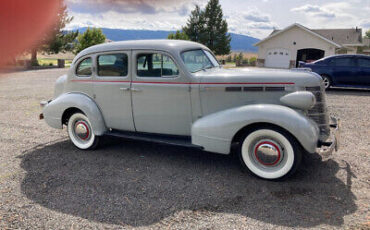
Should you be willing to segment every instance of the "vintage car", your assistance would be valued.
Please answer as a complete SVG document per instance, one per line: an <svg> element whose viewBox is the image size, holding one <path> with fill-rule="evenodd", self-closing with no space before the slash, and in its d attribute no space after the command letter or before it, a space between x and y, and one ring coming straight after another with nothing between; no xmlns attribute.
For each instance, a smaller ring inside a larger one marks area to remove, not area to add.
<svg viewBox="0 0 370 230"><path fill-rule="evenodd" d="M319 152L330 153L339 146L337 140L338 126L335 118L330 120L325 102L325 94L322 78L317 74L305 71L292 71L257 69L226 69L222 68L211 51L203 45L187 41L165 40L135 41L116 42L94 46L84 50L75 57L68 73L56 81L54 99L42 102L43 112L39 117L44 118L50 127L61 129L65 124L72 143L79 149L95 149L101 136L107 135L191 147L222 154L237 153L243 166L258 177L272 180L285 178L293 174L299 165L303 154Z"/></svg>

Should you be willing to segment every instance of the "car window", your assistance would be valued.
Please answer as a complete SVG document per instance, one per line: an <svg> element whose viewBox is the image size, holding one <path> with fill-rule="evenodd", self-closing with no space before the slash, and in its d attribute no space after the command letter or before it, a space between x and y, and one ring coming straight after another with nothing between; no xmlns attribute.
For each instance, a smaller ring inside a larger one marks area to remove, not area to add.
<svg viewBox="0 0 370 230"><path fill-rule="evenodd" d="M337 58L333 60L335 61L334 62L335 66L342 66L340 67L346 66L344 67L354 66L354 62L353 58Z"/></svg>
<svg viewBox="0 0 370 230"><path fill-rule="evenodd" d="M359 58L358 61L358 66L361 67L366 67L370 68L370 59L363 58Z"/></svg>
<svg viewBox="0 0 370 230"><path fill-rule="evenodd" d="M79 63L76 69L76 75L81 76L88 76L92 75L92 60L89 56L88 58L86 58Z"/></svg>
<svg viewBox="0 0 370 230"><path fill-rule="evenodd" d="M168 56L163 54L157 53L147 53L145 54L139 54L137 57L137 76L142 77L161 77L165 76L167 77L176 76L180 73L178 68L172 59Z"/></svg>
<svg viewBox="0 0 370 230"><path fill-rule="evenodd" d="M186 51L181 54L182 60L183 58L184 63L187 68L189 72L194 73L203 69L211 68L219 65L216 59L212 65L212 63L209 57L203 50L199 49L198 50L194 50ZM210 54L210 56L212 56L213 57L214 56ZM218 64L216 65L213 64L217 64L216 63Z"/></svg>
<svg viewBox="0 0 370 230"><path fill-rule="evenodd" d="M127 76L128 72L128 58L127 54L104 54L106 55L102 55L98 56L98 75L101 76Z"/></svg>

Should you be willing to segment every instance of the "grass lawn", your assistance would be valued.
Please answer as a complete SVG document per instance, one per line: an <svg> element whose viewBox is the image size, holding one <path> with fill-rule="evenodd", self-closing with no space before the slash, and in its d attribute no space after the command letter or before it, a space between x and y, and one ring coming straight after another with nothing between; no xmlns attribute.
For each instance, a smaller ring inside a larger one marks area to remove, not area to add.
<svg viewBox="0 0 370 230"><path fill-rule="evenodd" d="M40 66L48 66L50 65L57 66L57 59L49 58L39 58L38 61ZM67 60L69 59L65 60L65 67L68 68L69 68L72 62L72 60Z"/></svg>

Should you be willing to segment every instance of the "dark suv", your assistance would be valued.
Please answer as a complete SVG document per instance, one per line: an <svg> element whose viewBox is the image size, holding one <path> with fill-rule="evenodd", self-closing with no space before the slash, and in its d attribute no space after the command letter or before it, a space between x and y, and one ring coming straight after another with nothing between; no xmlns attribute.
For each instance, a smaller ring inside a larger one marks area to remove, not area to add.
<svg viewBox="0 0 370 230"><path fill-rule="evenodd" d="M310 68L314 72L315 72L323 77L326 89L332 86L347 87L370 88L370 56L360 55L336 55L321 59L311 63L300 62L299 65L300 68Z"/></svg>

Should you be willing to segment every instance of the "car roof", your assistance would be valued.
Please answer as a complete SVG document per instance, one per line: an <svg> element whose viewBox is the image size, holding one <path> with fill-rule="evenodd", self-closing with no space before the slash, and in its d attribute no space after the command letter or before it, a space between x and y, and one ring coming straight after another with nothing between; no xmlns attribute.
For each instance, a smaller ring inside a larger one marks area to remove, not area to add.
<svg viewBox="0 0 370 230"><path fill-rule="evenodd" d="M192 41L176 40L162 39L164 40L135 40L114 42L106 43L92 46L82 51L77 55L73 61L73 63L81 57L87 55L95 53L102 52L111 51L140 49L159 50L166 51L172 53L180 52L184 50L199 49L205 49L210 50L206 46Z"/></svg>
<svg viewBox="0 0 370 230"><path fill-rule="evenodd" d="M369 56L361 54L342 54L338 55L334 55L326 57L325 59L333 58L342 57L353 57L351 58L359 57L370 58Z"/></svg>

